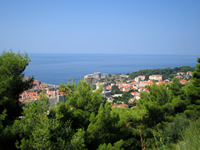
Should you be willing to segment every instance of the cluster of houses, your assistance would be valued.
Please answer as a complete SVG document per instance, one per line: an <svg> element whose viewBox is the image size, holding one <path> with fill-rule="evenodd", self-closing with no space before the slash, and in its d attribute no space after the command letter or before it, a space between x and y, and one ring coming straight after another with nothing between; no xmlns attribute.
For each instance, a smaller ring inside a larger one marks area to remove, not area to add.
<svg viewBox="0 0 200 150"><path fill-rule="evenodd" d="M127 82L121 83L117 82L109 84L111 85L106 86L104 83L104 89L102 93L104 97L107 97L109 102L113 101L113 97L118 97L123 95L121 94L117 94L111 95L111 90L112 86L116 86L123 92L127 92L131 90L135 91L130 93L134 96L129 101L129 103L133 103L135 100L139 100L140 98L140 93L141 91L145 91L149 92L146 87L153 84L154 82L158 85L163 84L171 84L172 81L168 80L170 79L163 80L162 75L151 75L149 76L149 80L144 80L146 79L145 75L139 75L133 79L126 83ZM64 101L65 97L63 93L58 91L56 87L54 91L50 90L50 87L52 90L53 86L48 87L43 84L42 82L35 80L34 79L33 86L31 89L27 90L20 94L20 98L19 101L22 102L27 102L32 100L36 101L39 97L39 91L45 91L46 96L49 97L49 100L52 106L56 104L57 101ZM185 85L188 81L185 79L189 79L192 75L192 73L193 72L189 71L185 73L183 72L178 72L176 78L180 78L180 82ZM127 104L119 104L121 105L114 104L113 107L125 107L129 108ZM24 77L25 81L29 79L29 77ZM98 72L98 76L99 78L99 74Z"/></svg>
<svg viewBox="0 0 200 150"><path fill-rule="evenodd" d="M59 92L55 87L55 91L54 89L53 91L49 89L53 88L53 86L48 86L50 87L45 86L42 82L35 80L34 79L33 86L31 89L27 90L20 94L20 96L19 101L23 103L24 102L28 102L32 100L36 101L37 100L39 99L39 95L38 93L42 91L44 91L46 96L50 98L54 98L58 96L59 95L63 95L63 93ZM30 79L30 77L24 77L25 81L26 80Z"/></svg>
<svg viewBox="0 0 200 150"><path fill-rule="evenodd" d="M130 93L134 96L129 101L129 103L133 103L135 100L139 100L140 98L140 93L141 91L145 91L149 92L146 87L149 85L151 85L155 82L157 85L164 84L171 84L172 82L171 80L167 79L163 80L163 76L161 75L151 75L149 76L149 80L144 80L146 79L145 75L140 75L136 77L135 78L135 79L128 81L130 82L125 83L121 83L115 82L117 83L112 83L106 87L107 90L111 90L112 86L116 85L122 92L127 92L131 90L133 90L135 91ZM185 80L192 76L192 72L190 71L189 71L185 73L183 72L178 72L176 77L179 78L180 78L180 83L183 84L185 84L189 81ZM113 107L128 107L128 105L124 104L122 105L121 103L120 105L114 104ZM114 97L122 96L122 94L115 94L111 96Z"/></svg>
<svg viewBox="0 0 200 150"><path fill-rule="evenodd" d="M178 72L176 77L180 79L187 78L185 79L189 79L192 75L192 71L188 71L187 73L186 71L186 75L184 72Z"/></svg>

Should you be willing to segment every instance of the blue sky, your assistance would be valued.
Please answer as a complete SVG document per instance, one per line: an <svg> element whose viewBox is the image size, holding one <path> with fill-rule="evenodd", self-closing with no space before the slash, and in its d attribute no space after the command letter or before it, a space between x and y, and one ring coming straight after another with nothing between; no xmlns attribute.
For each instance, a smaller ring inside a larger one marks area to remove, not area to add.
<svg viewBox="0 0 200 150"><path fill-rule="evenodd" d="M12 48L14 52L20 51L30 53L105 53L116 54L120 53L129 54L169 54L200 55L200 0L128 0L124 1L120 0L63 0L56 1L46 0L0 0L0 51L7 50Z"/></svg>

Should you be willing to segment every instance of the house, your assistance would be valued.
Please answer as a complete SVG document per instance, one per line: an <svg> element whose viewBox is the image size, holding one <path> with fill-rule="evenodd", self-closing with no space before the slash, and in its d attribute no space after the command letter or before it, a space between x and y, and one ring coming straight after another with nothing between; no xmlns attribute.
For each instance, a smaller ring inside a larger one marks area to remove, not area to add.
<svg viewBox="0 0 200 150"><path fill-rule="evenodd" d="M139 86L140 87L144 87L148 85L152 85L153 83L149 81L140 81Z"/></svg>
<svg viewBox="0 0 200 150"><path fill-rule="evenodd" d="M156 82L157 85L164 84L166 84L166 82L162 81L164 82Z"/></svg>
<svg viewBox="0 0 200 150"><path fill-rule="evenodd" d="M180 79L184 77L180 75L177 75L179 76L175 76Z"/></svg>
<svg viewBox="0 0 200 150"><path fill-rule="evenodd" d="M177 76L181 75L185 75L185 73L183 72L179 72L178 71Z"/></svg>
<svg viewBox="0 0 200 150"><path fill-rule="evenodd" d="M106 87L107 90L111 90L111 85L109 85L107 86Z"/></svg>
<svg viewBox="0 0 200 150"><path fill-rule="evenodd" d="M168 79L163 80L166 82L170 82L170 80Z"/></svg>
<svg viewBox="0 0 200 150"><path fill-rule="evenodd" d="M141 93L135 91L130 93L134 96L139 96L140 94Z"/></svg>
<svg viewBox="0 0 200 150"><path fill-rule="evenodd" d="M113 95L111 96L113 97L122 97L122 94L115 94Z"/></svg>
<svg viewBox="0 0 200 150"><path fill-rule="evenodd" d="M129 75L120 75L120 77L127 78L129 78Z"/></svg>
<svg viewBox="0 0 200 150"><path fill-rule="evenodd" d="M121 84L123 85L121 86L125 86L129 85L125 82Z"/></svg>
<svg viewBox="0 0 200 150"><path fill-rule="evenodd" d="M107 100L110 104L111 103L115 100L111 97L108 97Z"/></svg>
<svg viewBox="0 0 200 150"><path fill-rule="evenodd" d="M187 71L187 73L186 74L190 76L192 76L192 71Z"/></svg>
<svg viewBox="0 0 200 150"><path fill-rule="evenodd" d="M138 77L142 79L140 80L145 80L145 75L140 75Z"/></svg>
<svg viewBox="0 0 200 150"><path fill-rule="evenodd" d="M115 102L112 106L112 108L117 107L124 107L129 108L127 104L123 104L117 105Z"/></svg>
<svg viewBox="0 0 200 150"><path fill-rule="evenodd" d="M161 80L162 79L162 75L150 75L149 77L150 81L151 79L154 80Z"/></svg>
<svg viewBox="0 0 200 150"><path fill-rule="evenodd" d="M129 108L127 104L121 104L116 107L124 107Z"/></svg>
<svg viewBox="0 0 200 150"><path fill-rule="evenodd" d="M135 98L130 98L132 99L129 99L128 103L130 104L134 102L135 100Z"/></svg>
<svg viewBox="0 0 200 150"><path fill-rule="evenodd" d="M136 77L135 79L136 80L134 81L139 83L141 80L141 78L140 77Z"/></svg>
<svg viewBox="0 0 200 150"><path fill-rule="evenodd" d="M139 88L138 91L140 92L144 91L148 92L150 91L146 88Z"/></svg>
<svg viewBox="0 0 200 150"><path fill-rule="evenodd" d="M135 106L131 107L131 109L133 109L137 107L138 106Z"/></svg>
<svg viewBox="0 0 200 150"><path fill-rule="evenodd" d="M135 96L135 99L138 100L140 99L140 96Z"/></svg>
<svg viewBox="0 0 200 150"><path fill-rule="evenodd" d="M180 81L181 84L186 84L187 82L187 80L183 79L181 80Z"/></svg>
<svg viewBox="0 0 200 150"><path fill-rule="evenodd" d="M115 84L116 83L111 83L111 86L114 86Z"/></svg>
<svg viewBox="0 0 200 150"><path fill-rule="evenodd" d="M115 107L117 107L117 104L115 102L112 106L112 108Z"/></svg>
<svg viewBox="0 0 200 150"><path fill-rule="evenodd" d="M190 75L185 75L183 76L187 79L189 79Z"/></svg>

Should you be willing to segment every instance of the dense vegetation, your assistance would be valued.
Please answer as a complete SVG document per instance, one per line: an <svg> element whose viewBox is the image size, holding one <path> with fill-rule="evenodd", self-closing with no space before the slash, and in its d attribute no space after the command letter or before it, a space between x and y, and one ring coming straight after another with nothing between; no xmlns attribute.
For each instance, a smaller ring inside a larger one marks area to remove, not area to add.
<svg viewBox="0 0 200 150"><path fill-rule="evenodd" d="M163 79L167 79L169 78L173 79L172 78L177 75L176 74L177 72L181 72L194 71L195 68L188 66L183 66L181 67L176 67L172 69L171 68L159 69L150 69L142 70L130 73L128 73L131 79L136 77L140 75L145 75L145 76L148 81L149 76L153 74L158 74L163 75Z"/></svg>
<svg viewBox="0 0 200 150"><path fill-rule="evenodd" d="M200 123L199 119L200 113L200 64L197 64L193 76L193 81L182 87L179 79L174 78L172 84L167 86L154 84L148 87L149 93L145 92L141 92L141 99L137 101L136 109L118 108L112 108L112 105L106 102L101 94L102 88L93 92L92 87L83 80L75 84L73 81L65 85L61 84L59 90L67 94L67 101L58 103L57 106L49 109L48 99L42 92L40 98L36 103L32 102L28 103L24 106L18 105L19 94L23 91L31 87L32 79L26 81L22 80L23 72L25 68L30 60L27 55L15 54L11 52L4 52L0 57L0 139L0 149L71 149L75 150L82 149L97 149L102 150L131 149L198 149L200 134L199 135ZM197 59L198 63L200 63L200 58ZM17 116L21 116L19 120Z"/></svg>

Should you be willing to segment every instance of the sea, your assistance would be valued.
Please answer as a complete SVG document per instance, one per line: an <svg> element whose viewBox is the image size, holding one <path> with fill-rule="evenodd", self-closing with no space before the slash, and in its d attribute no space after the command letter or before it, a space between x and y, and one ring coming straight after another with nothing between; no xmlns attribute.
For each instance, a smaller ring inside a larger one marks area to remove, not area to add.
<svg viewBox="0 0 200 150"><path fill-rule="evenodd" d="M33 77L37 80L41 81L45 83L56 85L60 85L62 83L67 84L68 80L75 79L75 83L82 79L83 79L84 75L91 74L95 72L101 72L102 75L111 74L125 74L141 70L148 69L162 69L170 67L171 68L183 66L188 66L195 67L197 62L196 61L198 56L194 55L158 55L120 54L61 54L57 54L47 53L43 54L39 53L32 53L28 54L31 59L31 61L24 72L26 77Z"/></svg>

